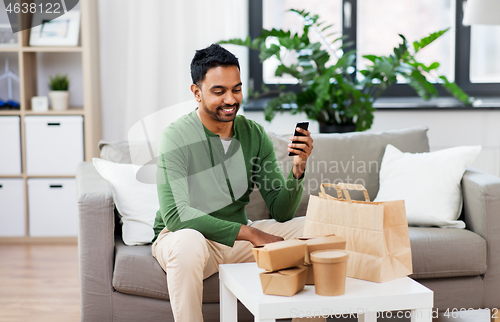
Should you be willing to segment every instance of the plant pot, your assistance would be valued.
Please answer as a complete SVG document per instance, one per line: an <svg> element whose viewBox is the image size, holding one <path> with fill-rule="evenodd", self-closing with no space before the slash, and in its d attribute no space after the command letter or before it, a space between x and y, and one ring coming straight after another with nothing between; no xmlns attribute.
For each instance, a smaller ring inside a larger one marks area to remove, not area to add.
<svg viewBox="0 0 500 322"><path fill-rule="evenodd" d="M68 109L69 101L69 92L67 91L50 91L49 94L50 103L51 107L52 110L61 111L66 110Z"/></svg>
<svg viewBox="0 0 500 322"><path fill-rule="evenodd" d="M343 133L352 132L356 131L356 125L340 125L324 124L320 124L319 127L320 133Z"/></svg>

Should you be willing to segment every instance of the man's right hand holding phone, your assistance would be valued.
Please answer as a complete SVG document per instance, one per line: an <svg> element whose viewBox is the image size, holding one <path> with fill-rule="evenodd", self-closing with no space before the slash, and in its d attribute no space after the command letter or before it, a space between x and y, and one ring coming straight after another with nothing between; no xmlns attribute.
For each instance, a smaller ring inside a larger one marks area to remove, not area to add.
<svg viewBox="0 0 500 322"><path fill-rule="evenodd" d="M306 164L307 160L311 153L313 148L313 140L310 131L297 126L295 130L294 136L290 137L291 142L288 146L288 152L296 154L293 157L294 164L293 169L293 174L296 179L300 179L302 176L306 168ZM296 135L300 133L302 135Z"/></svg>

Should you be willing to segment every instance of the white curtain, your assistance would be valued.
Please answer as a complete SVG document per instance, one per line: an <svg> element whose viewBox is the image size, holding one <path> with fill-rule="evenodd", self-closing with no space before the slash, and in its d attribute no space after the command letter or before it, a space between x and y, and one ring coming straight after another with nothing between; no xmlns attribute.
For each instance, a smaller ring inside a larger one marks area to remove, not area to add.
<svg viewBox="0 0 500 322"><path fill-rule="evenodd" d="M190 75L190 63L195 51L223 39L248 37L248 0L99 0L101 92L103 127L103 139L108 140L126 140L128 132L132 125L158 110L189 100L193 98L189 88L192 82ZM236 46L224 46L239 58L244 86L248 84L248 49Z"/></svg>

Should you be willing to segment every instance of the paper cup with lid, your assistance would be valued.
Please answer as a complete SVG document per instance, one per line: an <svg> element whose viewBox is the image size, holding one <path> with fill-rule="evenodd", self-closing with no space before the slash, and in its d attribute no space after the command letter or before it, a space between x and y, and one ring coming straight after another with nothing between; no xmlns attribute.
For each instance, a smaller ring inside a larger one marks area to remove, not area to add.
<svg viewBox="0 0 500 322"><path fill-rule="evenodd" d="M315 281L315 288L316 294L326 296L337 296L345 293L345 288L346 276L348 253L343 250L322 250L311 253L311 260L313 264L314 277Z"/></svg>

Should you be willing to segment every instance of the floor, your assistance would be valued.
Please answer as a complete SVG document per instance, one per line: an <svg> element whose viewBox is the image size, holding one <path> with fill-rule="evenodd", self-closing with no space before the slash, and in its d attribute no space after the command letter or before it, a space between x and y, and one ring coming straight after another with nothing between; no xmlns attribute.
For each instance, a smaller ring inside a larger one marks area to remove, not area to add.
<svg viewBox="0 0 500 322"><path fill-rule="evenodd" d="M46 322L63 322L80 321L80 299L78 273L78 252L77 245L0 245L0 322L22 322L29 321Z"/></svg>

